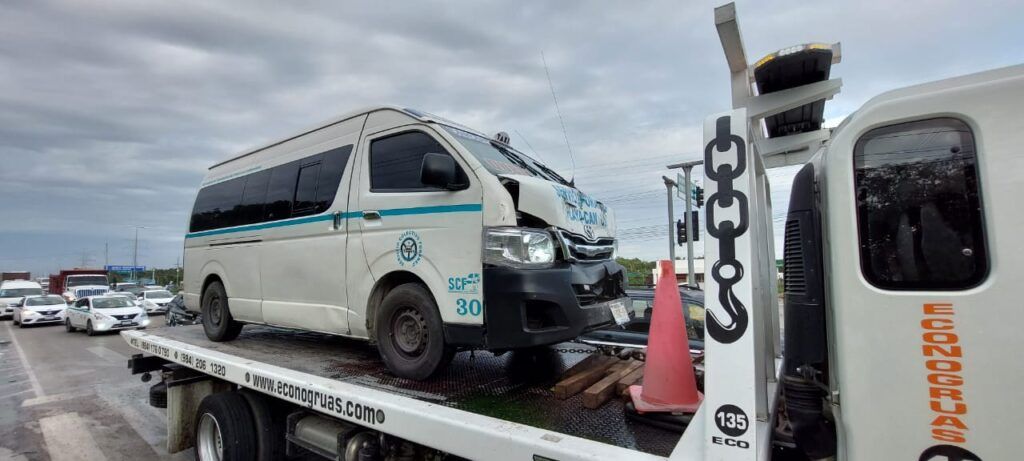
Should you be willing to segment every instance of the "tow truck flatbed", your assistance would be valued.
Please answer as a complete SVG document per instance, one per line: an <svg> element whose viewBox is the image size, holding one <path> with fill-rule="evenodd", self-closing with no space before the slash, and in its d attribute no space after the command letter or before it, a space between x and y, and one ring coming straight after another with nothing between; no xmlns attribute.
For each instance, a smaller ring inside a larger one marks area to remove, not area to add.
<svg viewBox="0 0 1024 461"><path fill-rule="evenodd" d="M259 326L247 326L235 341L217 343L207 340L201 325L122 332L131 347L232 383L304 406L312 410L424 444L470 459L532 459L533 454L553 459L662 459L668 456L680 440L680 434L625 419L622 403L617 398L594 410L584 408L581 394L565 400L556 399L550 389L564 371L586 357L586 353L558 351L558 347L529 352L510 352L500 356L485 352L459 352L448 369L428 381L419 382L393 377L380 361L377 352L368 344L330 335ZM525 453L522 447L530 447L531 453Z"/></svg>

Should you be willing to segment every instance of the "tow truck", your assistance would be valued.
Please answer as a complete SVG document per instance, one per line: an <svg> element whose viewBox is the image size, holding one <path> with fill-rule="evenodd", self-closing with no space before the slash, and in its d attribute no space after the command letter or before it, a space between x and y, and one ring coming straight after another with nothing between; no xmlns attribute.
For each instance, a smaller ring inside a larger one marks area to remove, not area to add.
<svg viewBox="0 0 1024 461"><path fill-rule="evenodd" d="M1016 237L1024 223L1017 197L1024 188L1024 165L1018 152L1024 125L1018 106L1024 98L1024 66L1009 67L891 91L873 98L834 129L822 126L823 105L841 91L842 80L831 76L831 66L842 61L839 43L801 45L776 52L751 65L747 60L733 3L716 8L713 15L732 81L731 109L708 117L703 128L707 202L705 355L704 401L682 434L628 419L618 401L597 410L583 409L578 400L554 400L548 388L555 376L590 353L576 345L504 354L462 352L444 376L421 383L393 378L378 360L372 346L312 333L253 327L231 343L210 343L197 326L121 333L140 353L128 362L133 373L162 378L150 390L152 404L167 408L168 452L194 447L199 459L275 459L303 453L341 460L410 459L548 460L781 460L832 459L997 460L1017 458L1024 410L1014 397L1024 371L1011 357L1024 343L1016 328L1024 319L1017 294L1024 256ZM783 165L804 165L795 178L785 227L784 316L779 313L771 204L766 170Z"/></svg>

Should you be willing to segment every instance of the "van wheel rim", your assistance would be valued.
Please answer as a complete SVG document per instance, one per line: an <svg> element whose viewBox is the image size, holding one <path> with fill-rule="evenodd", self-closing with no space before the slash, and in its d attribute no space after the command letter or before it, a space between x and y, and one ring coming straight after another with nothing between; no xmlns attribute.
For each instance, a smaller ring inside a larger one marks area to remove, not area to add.
<svg viewBox="0 0 1024 461"><path fill-rule="evenodd" d="M426 320L415 308L410 307L402 310L395 315L392 325L392 335L393 341L399 352L403 355L409 357L418 357L426 347L428 339Z"/></svg>
<svg viewBox="0 0 1024 461"><path fill-rule="evenodd" d="M208 413L204 413L201 417L197 435L196 443L198 448L199 460L214 460L218 461L223 459L223 440L219 424L214 416Z"/></svg>
<svg viewBox="0 0 1024 461"><path fill-rule="evenodd" d="M210 319L212 324L216 326L221 324L222 317L222 311L220 299L219 297L214 297L210 303Z"/></svg>

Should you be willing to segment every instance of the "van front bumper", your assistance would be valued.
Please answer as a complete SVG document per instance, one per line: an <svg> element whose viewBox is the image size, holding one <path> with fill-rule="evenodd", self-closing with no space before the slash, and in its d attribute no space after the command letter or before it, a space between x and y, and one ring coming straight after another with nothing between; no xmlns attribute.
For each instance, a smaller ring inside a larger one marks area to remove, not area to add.
<svg viewBox="0 0 1024 461"><path fill-rule="evenodd" d="M560 263L548 269L517 269L505 267L487 267L483 269L484 326L445 324L446 341L453 345L498 350L513 349L553 344L574 339L586 332L612 324L614 320L609 306L611 302L625 298L625 268L613 261Z"/></svg>

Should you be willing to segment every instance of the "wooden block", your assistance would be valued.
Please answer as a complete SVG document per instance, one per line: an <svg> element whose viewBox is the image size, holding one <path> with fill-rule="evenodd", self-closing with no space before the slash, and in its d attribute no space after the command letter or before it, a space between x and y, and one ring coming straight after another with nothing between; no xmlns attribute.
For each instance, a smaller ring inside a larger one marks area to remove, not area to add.
<svg viewBox="0 0 1024 461"><path fill-rule="evenodd" d="M620 359L619 361L615 362L612 366L608 368L607 372L608 374L615 373L622 370L627 364L627 360L622 360Z"/></svg>
<svg viewBox="0 0 1024 461"><path fill-rule="evenodd" d="M594 354L596 355L590 355L586 357L582 360L571 367L560 376L563 379L573 376L583 370L591 367L605 356Z"/></svg>
<svg viewBox="0 0 1024 461"><path fill-rule="evenodd" d="M625 375L617 382L616 388L620 393L623 389L627 389L631 385L635 384L643 377L644 367L640 367L633 370L629 373Z"/></svg>
<svg viewBox="0 0 1024 461"><path fill-rule="evenodd" d="M578 393L582 390L590 386L603 378L608 368L612 366L618 359L611 357L602 357L595 365L570 377L564 379L556 384L552 389L556 398L564 400Z"/></svg>
<svg viewBox="0 0 1024 461"><path fill-rule="evenodd" d="M616 391L616 385L619 380L640 367L642 363L638 361L625 361L619 371L607 375L602 379L585 390L583 396L584 406L590 409L594 409L598 408L612 398Z"/></svg>

